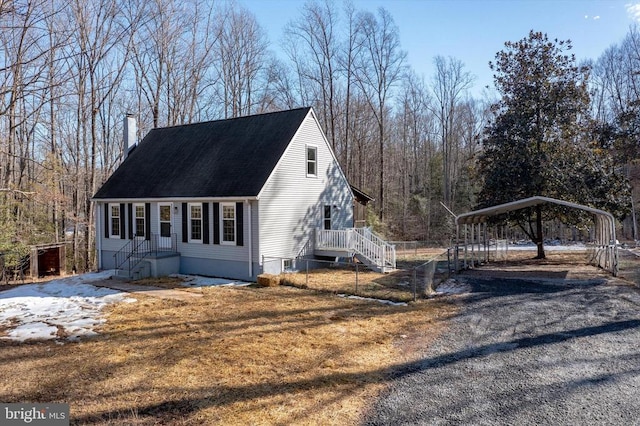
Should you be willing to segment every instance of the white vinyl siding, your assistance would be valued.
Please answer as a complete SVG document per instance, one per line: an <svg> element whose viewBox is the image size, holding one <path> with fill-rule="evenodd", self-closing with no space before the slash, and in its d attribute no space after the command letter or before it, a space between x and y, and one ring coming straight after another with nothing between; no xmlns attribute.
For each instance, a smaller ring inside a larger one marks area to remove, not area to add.
<svg viewBox="0 0 640 426"><path fill-rule="evenodd" d="M353 197L349 187L313 115L309 114L288 148L260 194L259 210L260 232L260 255L287 258L294 258L309 249L316 228L323 228L323 207L327 205L336 206L332 219L332 229L342 229L353 226ZM317 179L307 179L307 146L317 146L316 154Z"/></svg>
<svg viewBox="0 0 640 426"><path fill-rule="evenodd" d="M213 220L213 208L209 208L208 217L209 222L210 244L204 244L200 241L189 242L187 243L182 242L182 208L174 209L174 226L175 232L179 234L177 238L178 250L182 257L226 261L248 262L249 254L248 249L249 245L248 238L249 238L248 206L244 202L244 221L243 226L244 242L243 246L216 244L213 243L213 227L217 226ZM257 201L252 201L252 218L254 225L252 236L253 238L253 258L254 262L258 262L258 255L257 248L258 244L257 221ZM189 202L187 200L188 205L197 204L199 205L203 203ZM189 220L189 208L187 208L187 220ZM211 207L216 200L212 199L210 203ZM177 206L181 205L182 201L173 204ZM222 211L220 214L220 221L222 221ZM243 200L234 200L233 204L238 201ZM222 243L222 233L220 239ZM225 199L224 203L229 202Z"/></svg>

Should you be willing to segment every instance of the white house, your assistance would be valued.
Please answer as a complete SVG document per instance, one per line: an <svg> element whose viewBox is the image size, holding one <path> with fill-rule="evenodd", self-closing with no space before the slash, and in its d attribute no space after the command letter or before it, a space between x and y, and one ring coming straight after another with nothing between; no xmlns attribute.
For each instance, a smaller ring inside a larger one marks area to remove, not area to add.
<svg viewBox="0 0 640 426"><path fill-rule="evenodd" d="M381 256L372 254L361 244L376 237L362 230L353 231L354 194L311 108L300 109L156 129L151 130L137 146L131 147L125 160L93 197L96 207L96 246L100 269L119 269L129 276L160 275L176 272L252 280L262 272L279 272L297 259L317 255L361 255L365 261ZM382 266L393 266L389 247L382 247ZM354 250L353 245L359 242L361 249ZM132 132L125 128L125 138Z"/></svg>

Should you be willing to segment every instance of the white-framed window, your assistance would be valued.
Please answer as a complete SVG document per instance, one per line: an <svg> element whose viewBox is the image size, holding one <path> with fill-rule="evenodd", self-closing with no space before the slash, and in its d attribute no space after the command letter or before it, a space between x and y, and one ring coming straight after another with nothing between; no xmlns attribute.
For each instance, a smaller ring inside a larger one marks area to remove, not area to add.
<svg viewBox="0 0 640 426"><path fill-rule="evenodd" d="M292 272L293 270L293 259L282 259L282 271L287 272Z"/></svg>
<svg viewBox="0 0 640 426"><path fill-rule="evenodd" d="M324 205L323 214L323 229L326 230L331 230L332 228L332 206L330 205Z"/></svg>
<svg viewBox="0 0 640 426"><path fill-rule="evenodd" d="M221 203L220 206L222 219L220 224L221 228L220 233L222 237L221 240L221 244L235 245L236 241L236 203Z"/></svg>
<svg viewBox="0 0 640 426"><path fill-rule="evenodd" d="M133 207L134 213L134 236L139 237L144 237L146 228L145 225L145 204L134 204Z"/></svg>
<svg viewBox="0 0 640 426"><path fill-rule="evenodd" d="M189 227L189 242L202 242L203 228L203 210L202 203L191 203L188 205L189 219L188 223Z"/></svg>
<svg viewBox="0 0 640 426"><path fill-rule="evenodd" d="M121 238L121 212L119 204L109 204L109 229L110 237L115 238Z"/></svg>
<svg viewBox="0 0 640 426"><path fill-rule="evenodd" d="M317 177L317 147L310 145L306 145L306 177Z"/></svg>

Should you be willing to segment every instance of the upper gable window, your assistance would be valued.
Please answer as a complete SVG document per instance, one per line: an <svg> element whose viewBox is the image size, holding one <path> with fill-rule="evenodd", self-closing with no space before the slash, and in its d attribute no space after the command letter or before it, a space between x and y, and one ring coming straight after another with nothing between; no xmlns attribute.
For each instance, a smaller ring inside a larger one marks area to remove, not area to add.
<svg viewBox="0 0 640 426"><path fill-rule="evenodd" d="M306 175L309 177L313 177L317 176L317 147L313 146L306 146L306 171L307 169Z"/></svg>

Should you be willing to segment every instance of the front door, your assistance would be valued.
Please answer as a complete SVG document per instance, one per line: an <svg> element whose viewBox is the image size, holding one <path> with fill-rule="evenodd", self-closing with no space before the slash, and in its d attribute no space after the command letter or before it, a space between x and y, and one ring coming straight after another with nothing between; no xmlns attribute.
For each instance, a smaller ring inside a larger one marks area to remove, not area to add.
<svg viewBox="0 0 640 426"><path fill-rule="evenodd" d="M172 223L173 215L172 211L173 207L172 203L158 203L159 213L159 239L158 244L160 249L172 249Z"/></svg>

